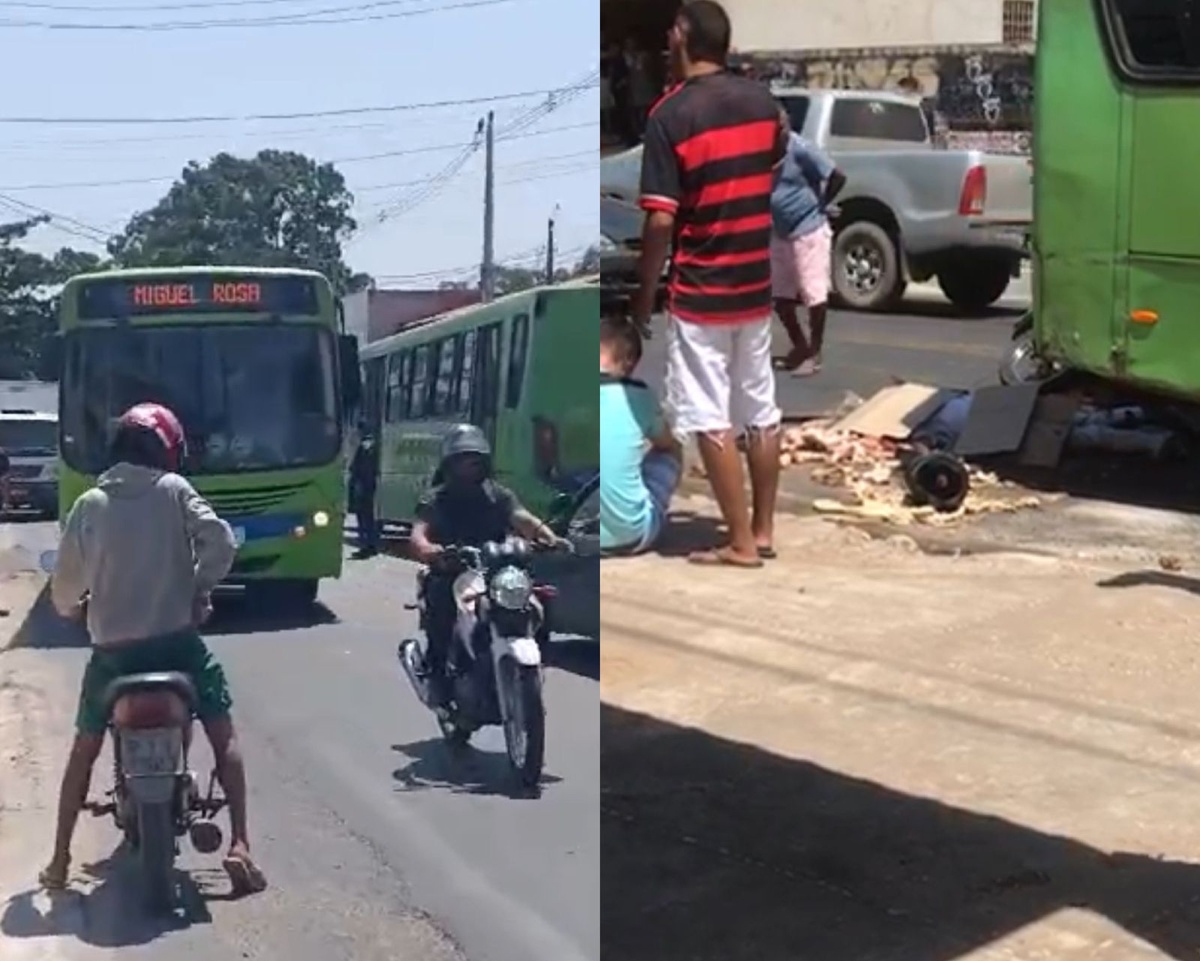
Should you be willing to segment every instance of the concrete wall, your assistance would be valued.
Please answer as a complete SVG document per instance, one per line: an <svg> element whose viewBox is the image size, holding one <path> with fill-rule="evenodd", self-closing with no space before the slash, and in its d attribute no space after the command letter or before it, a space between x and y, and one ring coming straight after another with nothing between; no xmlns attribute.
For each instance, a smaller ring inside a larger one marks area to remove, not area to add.
<svg viewBox="0 0 1200 961"><path fill-rule="evenodd" d="M1003 39L1003 0L818 0L791 0L787 4L774 0L722 0L733 23L733 45L740 52L758 51L878 47L1000 44Z"/></svg>

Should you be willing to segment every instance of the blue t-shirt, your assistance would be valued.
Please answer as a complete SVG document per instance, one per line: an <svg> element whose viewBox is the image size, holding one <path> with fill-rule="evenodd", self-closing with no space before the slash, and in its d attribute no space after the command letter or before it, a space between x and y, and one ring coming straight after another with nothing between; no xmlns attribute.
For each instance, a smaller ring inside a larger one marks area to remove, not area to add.
<svg viewBox="0 0 1200 961"><path fill-rule="evenodd" d="M642 467L648 440L662 433L664 426L657 400L649 388L634 381L617 379L601 374L599 393L601 425L600 442L600 546L606 550L639 544L650 529L653 517L652 500L643 480Z"/></svg>
<svg viewBox="0 0 1200 961"><path fill-rule="evenodd" d="M829 156L794 132L789 135L788 150L776 171L771 200L773 228L777 236L793 239L809 234L828 223L821 200L825 185L836 168Z"/></svg>

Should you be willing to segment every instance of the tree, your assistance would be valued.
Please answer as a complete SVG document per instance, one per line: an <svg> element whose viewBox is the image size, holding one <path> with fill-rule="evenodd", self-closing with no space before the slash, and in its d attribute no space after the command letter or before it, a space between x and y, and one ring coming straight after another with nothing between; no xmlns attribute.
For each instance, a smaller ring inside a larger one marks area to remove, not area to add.
<svg viewBox="0 0 1200 961"><path fill-rule="evenodd" d="M495 280L496 296L502 296L544 284L546 275L544 269L506 265L497 265L495 269ZM573 278L598 273L600 254L598 246L591 246L584 253L579 261L570 269L562 268L557 269L554 274L554 283L560 283ZM478 289L478 285L465 281L444 281L438 284L438 290L465 290Z"/></svg>
<svg viewBox="0 0 1200 961"><path fill-rule="evenodd" d="M249 160L222 152L206 164L190 163L156 206L133 217L120 235L109 241L108 250L118 266L238 265L272 267L300 267L318 270L329 278L339 294L366 287L370 278L352 273L343 259L342 245L358 227L350 212L353 199L340 172L330 163L321 164L297 152L264 150Z"/></svg>
<svg viewBox="0 0 1200 961"><path fill-rule="evenodd" d="M37 217L22 221L0 224L0 379L21 379L37 375L47 380L52 372L43 369L42 360L46 343L55 335L58 287L73 274L97 269L101 261L96 255L63 248L50 258L30 251L20 245L34 229L48 222L48 217Z"/></svg>

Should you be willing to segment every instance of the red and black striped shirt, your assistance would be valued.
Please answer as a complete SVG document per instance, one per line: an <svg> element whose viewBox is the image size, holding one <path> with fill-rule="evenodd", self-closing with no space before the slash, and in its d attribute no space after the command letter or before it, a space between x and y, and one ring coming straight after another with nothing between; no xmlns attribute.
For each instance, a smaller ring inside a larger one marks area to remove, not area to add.
<svg viewBox="0 0 1200 961"><path fill-rule="evenodd" d="M770 243L771 230L770 199L781 137L779 107L768 89L755 81L723 72L691 79L665 94L651 112L644 140L641 181L641 206L648 211L665 211L675 214L674 248L669 284L669 310L680 319L700 323L726 323L764 319L771 311Z"/></svg>

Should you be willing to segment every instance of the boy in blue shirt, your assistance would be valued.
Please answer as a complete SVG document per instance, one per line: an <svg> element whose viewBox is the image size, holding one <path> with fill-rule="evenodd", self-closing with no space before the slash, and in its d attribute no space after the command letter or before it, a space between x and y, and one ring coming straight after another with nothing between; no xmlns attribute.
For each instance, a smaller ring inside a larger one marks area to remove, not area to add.
<svg viewBox="0 0 1200 961"><path fill-rule="evenodd" d="M642 340L636 328L628 321L606 318L601 321L600 342L600 405L601 427L600 462L600 546L605 553L628 554L644 552L655 544L665 527L670 501L682 477L681 447L668 428L656 398L647 385L631 376L642 356Z"/></svg>

